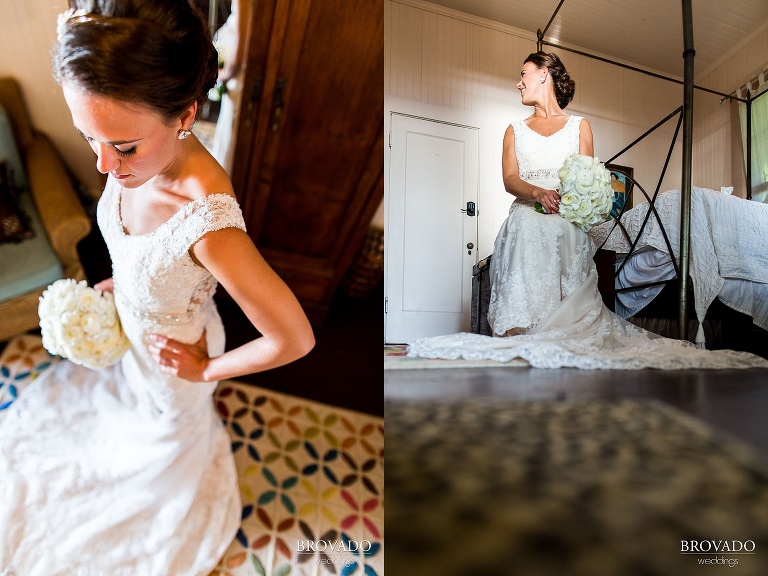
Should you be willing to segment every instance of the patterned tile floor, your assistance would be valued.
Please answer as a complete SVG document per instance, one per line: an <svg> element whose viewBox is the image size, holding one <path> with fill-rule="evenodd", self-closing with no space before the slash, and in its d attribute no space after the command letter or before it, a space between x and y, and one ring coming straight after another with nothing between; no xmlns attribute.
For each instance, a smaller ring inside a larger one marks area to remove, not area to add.
<svg viewBox="0 0 768 576"><path fill-rule="evenodd" d="M323 576L328 574L378 576L384 575L383 525L384 521L384 428L383 419L232 381L222 381L216 391L214 402L230 435L239 475L243 507L241 530L212 576ZM0 410L8 408L26 385L49 366L52 360L41 344L39 336L25 335L9 342L0 357Z"/></svg>

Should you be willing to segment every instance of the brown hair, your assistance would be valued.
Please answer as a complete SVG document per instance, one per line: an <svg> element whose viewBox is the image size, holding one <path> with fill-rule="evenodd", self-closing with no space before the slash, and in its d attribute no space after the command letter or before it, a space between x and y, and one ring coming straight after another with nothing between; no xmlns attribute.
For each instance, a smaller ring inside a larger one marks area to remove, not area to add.
<svg viewBox="0 0 768 576"><path fill-rule="evenodd" d="M186 0L69 0L70 10L59 17L58 39L53 58L53 72L58 82L72 82L89 91L123 101L150 107L168 121L180 118L193 102L204 103L210 88L215 84L218 66L218 58L208 27L201 13Z"/></svg>
<svg viewBox="0 0 768 576"><path fill-rule="evenodd" d="M554 53L547 53L541 51L530 54L523 63L531 62L539 68L547 67L550 75L552 77L555 94L557 102L561 109L565 109L572 100L575 92L575 83L570 77L564 65L558 56Z"/></svg>

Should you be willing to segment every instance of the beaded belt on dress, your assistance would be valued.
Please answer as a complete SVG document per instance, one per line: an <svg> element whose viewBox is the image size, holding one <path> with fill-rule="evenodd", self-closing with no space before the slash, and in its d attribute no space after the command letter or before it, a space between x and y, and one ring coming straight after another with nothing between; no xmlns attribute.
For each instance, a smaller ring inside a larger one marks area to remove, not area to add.
<svg viewBox="0 0 768 576"><path fill-rule="evenodd" d="M559 180L559 173L558 169L535 169L537 170L526 171L520 172L520 178L525 181L529 182L533 180L545 180L550 179Z"/></svg>
<svg viewBox="0 0 768 576"><path fill-rule="evenodd" d="M120 305L133 316L146 323L167 324L171 323L178 324L188 324L205 309L209 307L212 301L209 299L201 305L198 309L174 314L168 314L157 312L151 312L137 308L133 305L115 288L114 295L116 300L120 300Z"/></svg>

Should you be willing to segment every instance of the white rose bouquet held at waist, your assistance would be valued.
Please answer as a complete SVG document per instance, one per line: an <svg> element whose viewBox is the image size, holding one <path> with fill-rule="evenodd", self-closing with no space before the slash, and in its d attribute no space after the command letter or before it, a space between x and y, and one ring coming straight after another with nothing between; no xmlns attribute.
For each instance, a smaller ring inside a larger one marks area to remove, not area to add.
<svg viewBox="0 0 768 576"><path fill-rule="evenodd" d="M112 294L108 292L101 292L87 286L85 281L78 282L72 279L61 279L48 286L41 296L38 309L41 329L43 346L52 354L67 358L73 362L93 369L112 365L119 361L130 346L121 326Z"/></svg>
<svg viewBox="0 0 768 576"><path fill-rule="evenodd" d="M567 158L559 171L560 185L559 193L561 197L559 208L559 214L568 221L579 227L585 232L594 226L607 220L611 210L613 192L611 184L610 173L598 159L587 155L573 154ZM543 212L538 203L536 209Z"/></svg>

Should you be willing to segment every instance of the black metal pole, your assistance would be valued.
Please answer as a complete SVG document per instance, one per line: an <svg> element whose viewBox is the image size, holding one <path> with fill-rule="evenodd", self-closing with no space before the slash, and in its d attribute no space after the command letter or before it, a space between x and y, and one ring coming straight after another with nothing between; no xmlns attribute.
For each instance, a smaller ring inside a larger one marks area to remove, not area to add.
<svg viewBox="0 0 768 576"><path fill-rule="evenodd" d="M752 104L751 91L747 88L746 115L746 181L747 179L746 186L747 191L746 196L747 200L752 200L752 117L751 119Z"/></svg>
<svg viewBox="0 0 768 576"><path fill-rule="evenodd" d="M617 66L657 78L679 84L684 86L684 81L629 65L572 48L567 47L545 40L540 36L537 42L540 51L543 45L580 55ZM722 97L721 102L726 99L733 100L745 103L747 101L732 94L727 94L714 90L696 85L693 85L695 89L717 95Z"/></svg>
<svg viewBox="0 0 768 576"><path fill-rule="evenodd" d="M551 17L549 21L542 32L541 31L540 39L543 39L544 35L546 35L547 31L557 15L565 0L560 0L558 5ZM539 51L541 48L539 46Z"/></svg>
<svg viewBox="0 0 768 576"><path fill-rule="evenodd" d="M619 157L638 143L674 116L681 113L683 107L681 106L667 116L628 145L605 162L607 164L612 163L615 159Z"/></svg>
<svg viewBox="0 0 768 576"><path fill-rule="evenodd" d="M684 43L684 90L683 123L682 173L681 206L680 257L679 328L680 340L688 340L687 313L689 277L690 232L691 192L692 148L694 78L694 62L695 54L693 38L693 29L691 0L682 0Z"/></svg>

